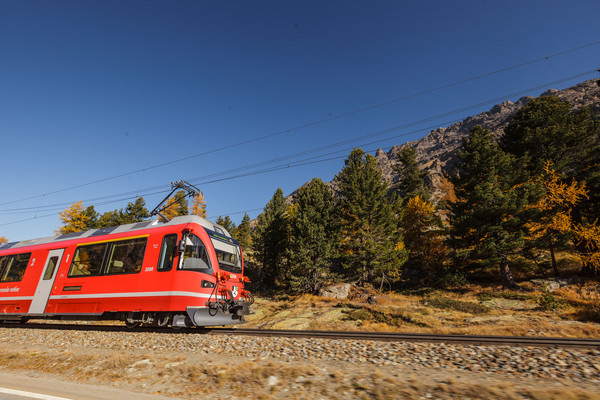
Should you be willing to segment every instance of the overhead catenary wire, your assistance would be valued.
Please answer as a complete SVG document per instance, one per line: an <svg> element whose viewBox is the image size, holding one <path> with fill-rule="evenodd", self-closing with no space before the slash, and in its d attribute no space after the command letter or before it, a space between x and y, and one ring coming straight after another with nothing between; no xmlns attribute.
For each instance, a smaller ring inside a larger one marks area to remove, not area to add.
<svg viewBox="0 0 600 400"><path fill-rule="evenodd" d="M298 153L255 164L201 177L188 179L189 181L200 182L195 184L203 185L276 171L288 168L297 167L344 158L346 155L317 160L313 159L341 152L347 151L352 149L344 149L292 162L288 162L281 165L212 180L202 180L208 178L231 173L279 161L283 161L337 146L351 143L357 140L374 137L431 121L446 116L462 112L488 104L497 102L518 95L543 88L556 83L555 81L547 84L541 85L480 103L413 122L339 142ZM388 140L434 129L440 125L432 126L367 143L363 143L352 147L369 145ZM119 199L94 204L99 206L133 199L139 197L139 188L134 196L122 197ZM5 223L0 226L9 225L56 215L56 210L54 213ZM40 206L12 210L13 213L25 213L35 208L36 212L40 211ZM134 191L115 195L111 195L85 200L90 201L132 194ZM155 192L140 194L144 196L165 193L169 190L160 190ZM49 208L70 205L65 203L45 206ZM156 190L165 186L159 185L144 190ZM590 73L590 70L574 76L579 77ZM0 214L11 214L10 210L0 211ZM447 121L443 124L450 124L460 120ZM572 79L572 77L567 77L560 81Z"/></svg>
<svg viewBox="0 0 600 400"><path fill-rule="evenodd" d="M158 168L222 151L260 141L276 136L286 134L332 121L361 113L431 93L504 72L540 62L587 48L599 45L600 41L595 41L546 56L534 59L475 76L411 94L344 113L307 123L291 128L252 138L236 143L222 146L199 153L165 162L128 172L75 185L41 194L0 203L0 206L11 204L59 193L116 179ZM560 83L583 75L576 75L570 77L558 80L550 84ZM590 74L587 71L583 76Z"/></svg>

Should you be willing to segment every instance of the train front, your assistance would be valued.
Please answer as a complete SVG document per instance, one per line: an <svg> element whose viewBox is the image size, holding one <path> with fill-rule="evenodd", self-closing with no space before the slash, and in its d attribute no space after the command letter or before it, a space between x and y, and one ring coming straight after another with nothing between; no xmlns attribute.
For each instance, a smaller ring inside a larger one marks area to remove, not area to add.
<svg viewBox="0 0 600 400"><path fill-rule="evenodd" d="M254 303L254 298L245 288L245 283L249 281L244 275L244 262L241 249L237 241L216 225L210 229L206 226L202 227L196 225L195 229L188 230L179 244L181 255L179 262L180 269L202 271L204 276L200 284L201 288L201 294L206 300L203 306L188 306L186 310L187 318L183 319L174 318L173 323L174 327L195 326L215 326L245 323L244 316L250 314L250 305Z"/></svg>

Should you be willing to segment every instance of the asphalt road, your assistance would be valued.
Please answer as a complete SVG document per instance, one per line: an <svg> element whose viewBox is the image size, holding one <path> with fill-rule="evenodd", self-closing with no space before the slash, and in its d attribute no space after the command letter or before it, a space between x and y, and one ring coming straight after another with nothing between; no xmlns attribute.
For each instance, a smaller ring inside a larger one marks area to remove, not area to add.
<svg viewBox="0 0 600 400"><path fill-rule="evenodd" d="M173 400L173 398L161 396L140 394L124 391L114 388L66 382L44 378L36 378L12 373L0 372L0 400L28 400L32 399L41 400L106 400Z"/></svg>

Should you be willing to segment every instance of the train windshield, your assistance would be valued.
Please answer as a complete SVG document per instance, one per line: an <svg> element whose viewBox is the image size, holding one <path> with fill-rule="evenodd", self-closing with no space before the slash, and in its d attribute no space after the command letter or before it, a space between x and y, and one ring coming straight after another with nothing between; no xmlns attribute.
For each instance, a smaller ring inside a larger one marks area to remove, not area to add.
<svg viewBox="0 0 600 400"><path fill-rule="evenodd" d="M210 267L210 263L207 251L201 240L197 236L192 234L186 238L186 246L183 255L183 262L182 269L207 271Z"/></svg>
<svg viewBox="0 0 600 400"><path fill-rule="evenodd" d="M241 256L239 246L227 243L211 237L213 245L215 249L220 269L230 272L237 273L242 273Z"/></svg>

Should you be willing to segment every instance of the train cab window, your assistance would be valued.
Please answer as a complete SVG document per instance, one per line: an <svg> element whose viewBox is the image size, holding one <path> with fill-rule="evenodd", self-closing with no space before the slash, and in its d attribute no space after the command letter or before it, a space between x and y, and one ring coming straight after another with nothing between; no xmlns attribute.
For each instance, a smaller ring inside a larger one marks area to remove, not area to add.
<svg viewBox="0 0 600 400"><path fill-rule="evenodd" d="M159 271L170 271L172 268L177 249L177 242L178 234L169 234L164 237L162 243L158 266L157 269Z"/></svg>
<svg viewBox="0 0 600 400"><path fill-rule="evenodd" d="M115 242L113 243L108 261L106 274L124 274L137 273L141 272L147 242L147 238L139 238Z"/></svg>
<svg viewBox="0 0 600 400"><path fill-rule="evenodd" d="M44 274L43 280L48 280L52 278L53 274L58 262L58 256L54 256L52 257L51 257L48 263L48 265Z"/></svg>
<svg viewBox="0 0 600 400"><path fill-rule="evenodd" d="M99 243L101 244L96 244L81 246L76 249L68 276L70 277L79 276L92 276L99 275L101 271L104 255L108 245L108 243Z"/></svg>
<svg viewBox="0 0 600 400"><path fill-rule="evenodd" d="M206 248L200 238L192 234L186 237L186 246L183 257L182 269L193 270L200 270L205 271L210 269L210 262Z"/></svg>
<svg viewBox="0 0 600 400"><path fill-rule="evenodd" d="M2 275L0 278L0 282L17 282L22 280L27 266L31 257L31 253L26 253L22 254L19 254L7 257L7 259L3 262L2 271Z"/></svg>

